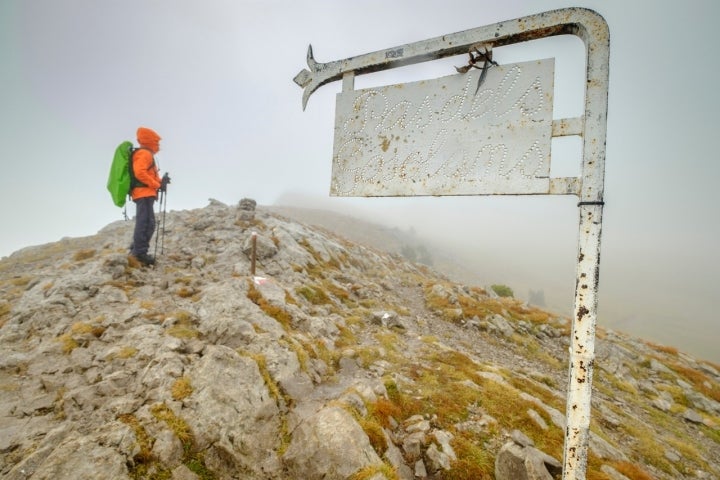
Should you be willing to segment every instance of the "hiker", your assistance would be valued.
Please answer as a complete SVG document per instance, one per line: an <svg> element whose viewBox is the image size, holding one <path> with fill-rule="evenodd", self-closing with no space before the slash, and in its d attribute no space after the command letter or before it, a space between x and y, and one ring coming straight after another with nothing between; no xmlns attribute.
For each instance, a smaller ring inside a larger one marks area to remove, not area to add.
<svg viewBox="0 0 720 480"><path fill-rule="evenodd" d="M154 130L141 126L137 131L137 139L139 146L130 159L133 171L134 181L131 185L130 195L136 206L136 215L133 241L130 254L145 266L155 264L155 258L148 254L150 242L156 226L154 210L154 203L157 198L159 190L165 191L166 186L169 181L167 174L161 179L153 156L160 150L159 142L161 138Z"/></svg>

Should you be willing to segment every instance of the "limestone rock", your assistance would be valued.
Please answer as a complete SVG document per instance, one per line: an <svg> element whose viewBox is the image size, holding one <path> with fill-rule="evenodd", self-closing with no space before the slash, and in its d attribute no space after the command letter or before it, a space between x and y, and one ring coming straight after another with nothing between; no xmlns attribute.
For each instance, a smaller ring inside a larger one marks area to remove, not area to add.
<svg viewBox="0 0 720 480"><path fill-rule="evenodd" d="M489 320L492 326L501 333L504 337L511 337L515 331L512 326L503 316L496 314L489 318Z"/></svg>
<svg viewBox="0 0 720 480"><path fill-rule="evenodd" d="M244 198L238 203L237 212L237 220L242 221L251 221L255 218L255 213L257 202L252 199Z"/></svg>
<svg viewBox="0 0 720 480"><path fill-rule="evenodd" d="M691 423L700 424L704 422L703 417L696 411L692 409L688 408L683 412L682 417L686 420Z"/></svg>
<svg viewBox="0 0 720 480"><path fill-rule="evenodd" d="M279 428L278 407L269 392L257 365L251 358L244 357L227 347L208 345L203 356L191 370L188 375L194 390L192 394L184 403L183 416L188 422L193 432L198 449L206 451L206 462L215 472L228 472L245 471L262 478L262 467L274 453L278 442Z"/></svg>
<svg viewBox="0 0 720 480"><path fill-rule="evenodd" d="M495 465L495 476L496 480L554 480L552 476L562 472L562 465L554 458L530 446L523 446L513 441L505 444L501 449L496 458Z"/></svg>
<svg viewBox="0 0 720 480"><path fill-rule="evenodd" d="M367 435L346 411L337 407L326 407L301 423L293 432L292 439L283 457L283 463L291 478L321 478L329 480L343 480L366 466L383 463L370 444Z"/></svg>

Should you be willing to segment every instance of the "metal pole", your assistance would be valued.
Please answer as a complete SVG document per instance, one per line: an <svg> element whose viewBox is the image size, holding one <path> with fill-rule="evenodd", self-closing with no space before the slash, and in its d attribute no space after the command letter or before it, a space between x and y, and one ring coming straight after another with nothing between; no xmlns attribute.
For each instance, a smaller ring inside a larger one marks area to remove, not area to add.
<svg viewBox="0 0 720 480"><path fill-rule="evenodd" d="M564 454L563 480L582 480L586 479L587 459L587 450L589 443L591 408L592 380L594 361L595 334L598 298L599 268L603 203L584 204L581 201L578 247L577 280L575 293L574 316L572 323L569 370L569 379L566 409L567 425Z"/></svg>
<svg viewBox="0 0 720 480"><path fill-rule="evenodd" d="M563 480L586 480L587 452L589 446L592 386L592 379L595 357L595 335L597 315L601 237L603 209L608 97L609 67L609 28L603 18L598 16L579 25L576 33L585 43L587 54L582 166L579 209L578 251L576 286L570 344L569 377L566 411L567 422L563 461Z"/></svg>
<svg viewBox="0 0 720 480"><path fill-rule="evenodd" d="M251 265L251 275L255 276L256 270L256 258L257 236L257 232L252 232L252 242Z"/></svg>

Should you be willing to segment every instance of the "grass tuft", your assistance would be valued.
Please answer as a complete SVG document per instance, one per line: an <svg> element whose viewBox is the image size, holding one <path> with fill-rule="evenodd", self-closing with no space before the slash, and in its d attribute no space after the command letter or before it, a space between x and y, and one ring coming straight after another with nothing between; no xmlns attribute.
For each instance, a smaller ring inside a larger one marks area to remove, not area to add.
<svg viewBox="0 0 720 480"><path fill-rule="evenodd" d="M631 480L654 480L654 477L637 465L629 462L620 461L622 462L616 462L614 465L615 470L629 478Z"/></svg>
<svg viewBox="0 0 720 480"><path fill-rule="evenodd" d="M174 337L181 339L189 339L198 338L202 335L197 329L195 325L195 320L190 312L183 310L179 310L170 315L175 320L174 324L166 329L166 333Z"/></svg>
<svg viewBox="0 0 720 480"><path fill-rule="evenodd" d="M79 347L78 342L73 338L71 334L67 333L62 335L57 339L61 344L61 348L62 352L66 354L70 354L75 348Z"/></svg>
<svg viewBox="0 0 720 480"><path fill-rule="evenodd" d="M178 416L164 403L160 403L151 407L151 414L158 420L163 421L183 444L187 444L192 442L193 436L190 428L186 421Z"/></svg>
<svg viewBox="0 0 720 480"><path fill-rule="evenodd" d="M292 398L284 393L279 385L272 377L267 367L266 357L260 353L254 353L243 351L238 351L239 354L245 356L254 360L257 365L264 382L267 387L270 394L278 405L292 405Z"/></svg>
<svg viewBox="0 0 720 480"><path fill-rule="evenodd" d="M491 285L491 288L498 296L503 297L514 297L514 293L512 289L509 286L500 284L493 284L495 285Z"/></svg>
<svg viewBox="0 0 720 480"><path fill-rule="evenodd" d="M248 290L247 297L261 309L266 314L280 323L286 331L290 331L292 324L292 315L282 307L274 305L269 302L262 296L261 292L257 289L252 281L248 279Z"/></svg>
<svg viewBox="0 0 720 480"><path fill-rule="evenodd" d="M644 343L653 349L659 352L664 353L675 356L678 356L679 350L675 347L656 344L652 342L646 341Z"/></svg>
<svg viewBox="0 0 720 480"><path fill-rule="evenodd" d="M84 249L76 252L73 256L73 260L76 261L82 261L91 258L96 254L96 250L92 249Z"/></svg>
<svg viewBox="0 0 720 480"><path fill-rule="evenodd" d="M135 464L131 470L131 476L134 478L144 478L141 476L136 476L141 465L150 463L153 459L152 453L151 453L154 440L152 438L138 420L133 414L123 414L118 417L119 421L128 425L133 431L135 435L135 439L138 445L139 450L133 458Z"/></svg>
<svg viewBox="0 0 720 480"><path fill-rule="evenodd" d="M137 348L128 346L124 346L115 354L114 358L125 359L131 358L136 355L138 351Z"/></svg>
<svg viewBox="0 0 720 480"><path fill-rule="evenodd" d="M327 294L322 288L318 286L314 286L304 285L295 289L295 292L313 305L317 305L332 304L333 302Z"/></svg>
<svg viewBox="0 0 720 480"><path fill-rule="evenodd" d="M443 480L490 480L494 478L491 472L494 472L494 458L490 452L475 438L467 432L457 432L452 442L452 446L455 451L458 459L452 463L451 469L443 474Z"/></svg>
<svg viewBox="0 0 720 480"><path fill-rule="evenodd" d="M183 376L174 382L171 388L171 395L174 400L179 401L184 399L190 396L194 392L188 376Z"/></svg>
<svg viewBox="0 0 720 480"><path fill-rule="evenodd" d="M365 467L351 475L347 480L368 480L374 478L381 478L389 480L400 480L396 470L391 466L385 463L381 464L376 464ZM379 474L381 475L380 477L376 476Z"/></svg>

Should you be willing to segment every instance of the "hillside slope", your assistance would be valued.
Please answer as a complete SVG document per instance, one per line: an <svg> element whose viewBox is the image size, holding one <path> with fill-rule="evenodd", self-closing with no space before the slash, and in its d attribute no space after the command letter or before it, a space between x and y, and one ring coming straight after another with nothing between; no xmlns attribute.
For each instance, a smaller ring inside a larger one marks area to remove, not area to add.
<svg viewBox="0 0 720 480"><path fill-rule="evenodd" d="M0 476L9 479L145 478L154 479L489 479L496 478L496 461L513 448L530 450L530 444L556 460L562 460L568 320L478 288L456 284L424 266L263 210L243 210L213 201L203 209L167 213L164 253L154 270L129 263L126 253L133 222L114 222L94 236L23 249L0 262ZM670 347L654 345L613 332L599 330L594 385L592 435L587 476L588 480L720 478L720 374L717 365L701 362ZM250 276L253 231L257 233L257 271ZM551 475L553 461L545 459Z"/></svg>

